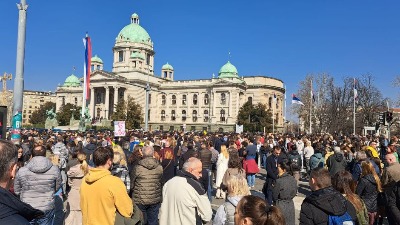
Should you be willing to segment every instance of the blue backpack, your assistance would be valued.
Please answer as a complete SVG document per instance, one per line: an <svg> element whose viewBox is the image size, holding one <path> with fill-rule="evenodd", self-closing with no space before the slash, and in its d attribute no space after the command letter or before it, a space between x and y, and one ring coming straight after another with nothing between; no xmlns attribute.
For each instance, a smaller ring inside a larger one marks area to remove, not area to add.
<svg viewBox="0 0 400 225"><path fill-rule="evenodd" d="M329 215L328 222L329 225L354 225L354 223L350 215L349 215L347 211L346 213L340 216L337 216Z"/></svg>

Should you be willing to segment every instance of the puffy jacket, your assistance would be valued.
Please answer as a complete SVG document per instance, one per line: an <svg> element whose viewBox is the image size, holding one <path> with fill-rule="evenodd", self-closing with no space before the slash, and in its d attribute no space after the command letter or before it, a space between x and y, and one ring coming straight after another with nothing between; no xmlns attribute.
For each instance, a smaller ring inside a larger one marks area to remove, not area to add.
<svg viewBox="0 0 400 225"><path fill-rule="evenodd" d="M341 153L334 153L334 154L330 156L327 160L327 166L331 176L334 176L337 172L342 171L346 169L347 163L345 159L344 160L344 155Z"/></svg>
<svg viewBox="0 0 400 225"><path fill-rule="evenodd" d="M202 165L203 169L211 169L211 164L212 152L209 150L207 149L203 149L199 151L199 156L198 156L202 163Z"/></svg>
<svg viewBox="0 0 400 225"><path fill-rule="evenodd" d="M367 208L368 212L377 212L377 199L378 197L377 184L372 174L368 174L368 175L361 177L361 178L357 186L356 192L357 196L358 194L364 202Z"/></svg>
<svg viewBox="0 0 400 225"><path fill-rule="evenodd" d="M59 166L61 169L65 169L67 164L69 153L69 152L64 143L60 142L57 142L52 148L52 153L59 157Z"/></svg>
<svg viewBox="0 0 400 225"><path fill-rule="evenodd" d="M234 216L236 207L239 201L241 200L242 196L228 196L226 200L217 210L213 221L213 225L234 225Z"/></svg>
<svg viewBox="0 0 400 225"><path fill-rule="evenodd" d="M0 224L19 225L30 225L29 221L35 218L42 216L43 212L39 210L35 209L30 205L23 202L17 198L10 192L4 188L0 187Z"/></svg>
<svg viewBox="0 0 400 225"><path fill-rule="evenodd" d="M318 167L323 167L324 161L324 157L323 159L322 153L317 153L313 154L310 158L310 163L309 161L310 167L311 171L312 170Z"/></svg>
<svg viewBox="0 0 400 225"><path fill-rule="evenodd" d="M148 157L150 158L145 158L139 161L137 166L133 170L131 174L131 181L133 192L132 198L136 204L149 205L155 204L161 202L162 190L162 183L163 169L159 162L156 159Z"/></svg>
<svg viewBox="0 0 400 225"><path fill-rule="evenodd" d="M324 225L328 224L329 215L333 215L338 216L342 215L347 212L349 213L355 223L358 224L357 220L356 211L353 205L341 194L337 191L331 187L327 187L313 192L310 196L306 197L302 204L301 208L300 217L300 225Z"/></svg>
<svg viewBox="0 0 400 225"><path fill-rule="evenodd" d="M14 190L17 195L20 195L20 199L24 202L29 204L33 207L40 210L45 211L51 210L55 208L54 198L55 190L60 189L62 181L60 171L58 167L53 165L50 160L45 157L41 156L37 156L32 158L26 166L19 169L14 181Z"/></svg>
<svg viewBox="0 0 400 225"><path fill-rule="evenodd" d="M393 222L390 224L396 225L400 225L400 180L395 186L386 192L387 204L386 210L388 214L388 218L390 222Z"/></svg>
<svg viewBox="0 0 400 225"><path fill-rule="evenodd" d="M289 160L290 169L292 172L295 171L300 171L301 169L302 164L301 157L297 150L294 150L290 151L288 156Z"/></svg>

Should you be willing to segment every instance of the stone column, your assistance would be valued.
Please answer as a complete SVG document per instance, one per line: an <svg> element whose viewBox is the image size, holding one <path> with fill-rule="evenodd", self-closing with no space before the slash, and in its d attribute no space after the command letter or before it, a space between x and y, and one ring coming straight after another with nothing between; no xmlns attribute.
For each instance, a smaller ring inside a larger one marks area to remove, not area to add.
<svg viewBox="0 0 400 225"><path fill-rule="evenodd" d="M228 102L228 117L232 116L231 115L231 111L233 103L232 102L232 92L228 92L229 101Z"/></svg>
<svg viewBox="0 0 400 225"><path fill-rule="evenodd" d="M114 87L114 102L113 105L114 103L113 109L115 113L116 110L116 106L118 102L118 96L119 98L118 93L118 87L114 86L113 89Z"/></svg>
<svg viewBox="0 0 400 225"><path fill-rule="evenodd" d="M214 116L214 107L215 109L214 98L215 96L214 91L211 91L210 94L210 101L209 103L211 107L210 106L211 111L210 109L211 112L209 112L210 117L213 116Z"/></svg>
<svg viewBox="0 0 400 225"><path fill-rule="evenodd" d="M91 118L95 118L95 104L96 98L95 93L95 89L96 88L92 87L89 89L91 90L90 99L90 114Z"/></svg>
<svg viewBox="0 0 400 225"><path fill-rule="evenodd" d="M105 89L106 92L105 97L105 110L104 119L108 119L109 111L109 101L110 95L109 97L110 91L110 90L108 86L106 86Z"/></svg>
<svg viewBox="0 0 400 225"><path fill-rule="evenodd" d="M236 94L236 116L237 116L239 111L240 97L240 93L239 90Z"/></svg>

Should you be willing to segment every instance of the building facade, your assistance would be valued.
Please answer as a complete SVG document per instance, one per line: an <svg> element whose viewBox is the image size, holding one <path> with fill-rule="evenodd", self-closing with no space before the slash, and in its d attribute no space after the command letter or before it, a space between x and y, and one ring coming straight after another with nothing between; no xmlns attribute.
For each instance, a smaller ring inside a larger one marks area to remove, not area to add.
<svg viewBox="0 0 400 225"><path fill-rule="evenodd" d="M24 90L23 95L23 114L22 123L24 126L29 125L31 125L30 120L32 113L36 111L40 108L40 106L47 102L55 102L56 98L56 94L54 92L34 91L28 90Z"/></svg>
<svg viewBox="0 0 400 225"><path fill-rule="evenodd" d="M122 99L127 100L129 96L134 98L136 102L142 105L144 110L146 105L146 88L149 84L148 114L149 130L177 130L182 129L191 130L230 131L234 130L239 109L246 102L251 100L253 104L264 103L274 113L276 128L283 128L284 120L283 116L284 98L285 91L283 82L275 78L264 76L244 76L240 77L238 71L234 65L228 62L220 68L218 76L211 79L187 80L174 80L174 68L168 63L162 66L159 75L155 75L153 42L145 29L141 27L138 14L133 14L129 24L122 29L117 36L113 50L113 64L112 71L105 71L103 62L97 55L91 59L92 73L90 79L90 99L88 103L89 112L92 118L110 119L117 103ZM69 103L81 105L83 88L79 78L72 74L66 79L64 84L58 87L56 93L57 112L63 104ZM276 95L276 101L274 101L274 95Z"/></svg>

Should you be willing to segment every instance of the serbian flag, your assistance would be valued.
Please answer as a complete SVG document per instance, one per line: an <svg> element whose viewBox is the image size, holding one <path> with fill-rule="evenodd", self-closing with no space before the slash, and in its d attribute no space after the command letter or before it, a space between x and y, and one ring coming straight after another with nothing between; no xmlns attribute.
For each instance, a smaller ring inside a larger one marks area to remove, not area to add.
<svg viewBox="0 0 400 225"><path fill-rule="evenodd" d="M91 40L89 36L87 34L86 36L83 40L85 50L84 69L84 96L87 101L89 98L90 77L91 71L91 65L92 51Z"/></svg>
<svg viewBox="0 0 400 225"><path fill-rule="evenodd" d="M304 106L304 103L297 97L295 97L297 96L293 94L292 97L292 104L299 104Z"/></svg>
<svg viewBox="0 0 400 225"><path fill-rule="evenodd" d="M354 101L358 101L358 93L356 88L357 82L357 81L354 77Z"/></svg>

